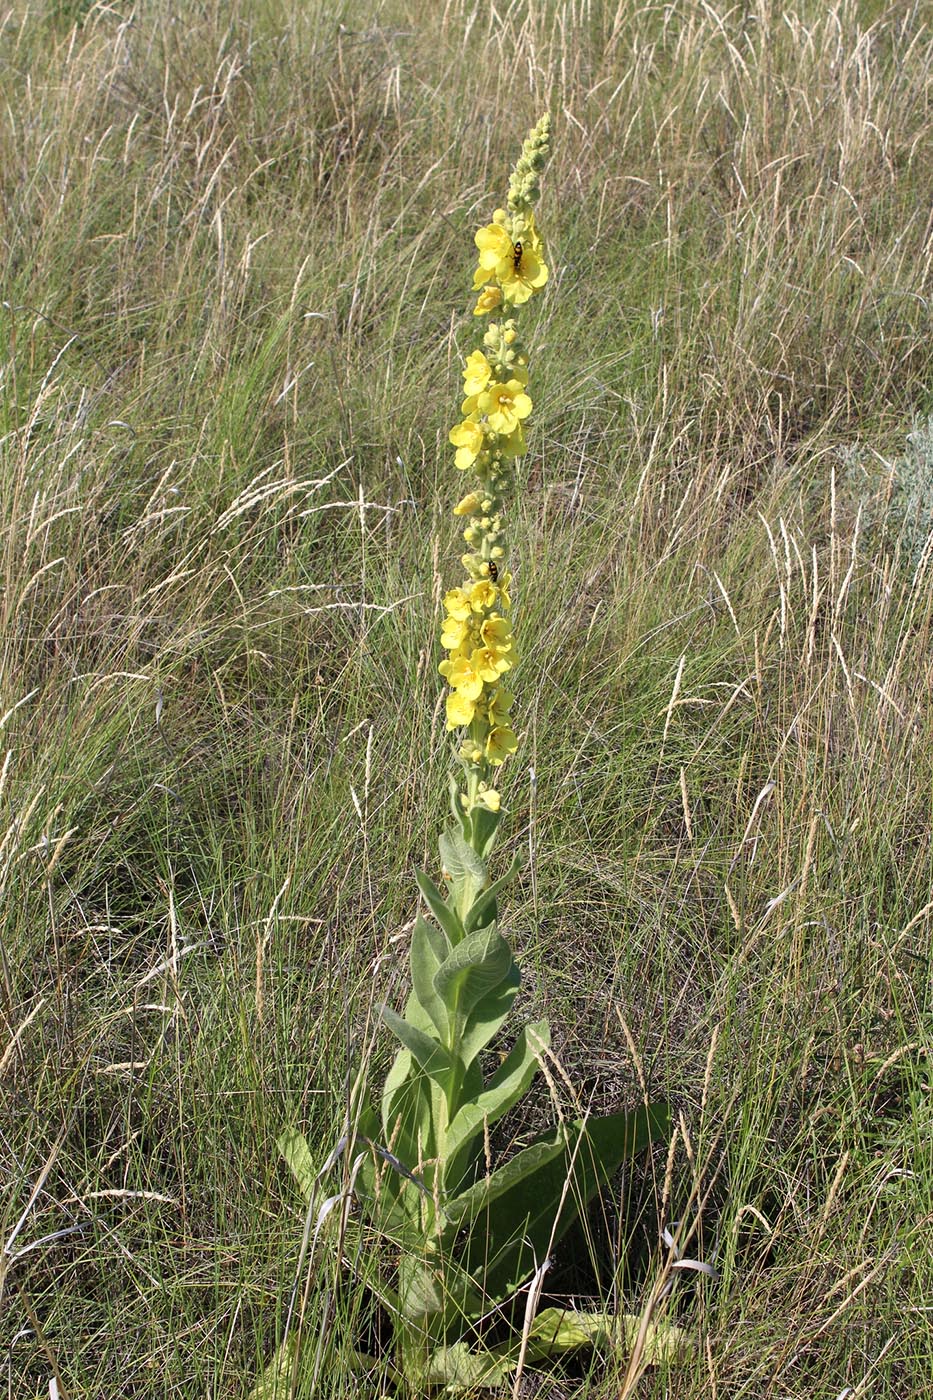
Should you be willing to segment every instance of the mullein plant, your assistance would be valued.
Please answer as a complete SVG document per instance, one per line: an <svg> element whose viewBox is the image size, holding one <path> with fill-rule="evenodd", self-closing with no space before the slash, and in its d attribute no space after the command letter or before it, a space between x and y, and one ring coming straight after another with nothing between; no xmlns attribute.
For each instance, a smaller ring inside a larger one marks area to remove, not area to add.
<svg viewBox="0 0 933 1400"><path fill-rule="evenodd" d="M488 1078L482 1056L508 1019L519 987L520 971L498 924L498 897L517 873L517 860L498 880L490 877L489 861L504 814L497 782L504 762L516 749L508 681L519 657L512 622L505 516L533 407L527 351L519 328L519 312L547 283L548 271L533 211L549 148L550 122L545 116L527 137L510 180L508 204L475 234L474 317L484 329L481 346L466 358L461 419L450 432L456 469L475 478L453 512L464 524L463 576L444 598L440 672L447 684L446 723L456 742L456 771L450 780L450 819L438 841L444 889L426 874L416 876L423 903L414 924L410 949L411 988L402 1014L383 1006L380 1017L401 1045L382 1088L380 1111L364 1105L322 1170L316 1174L306 1141L294 1130L283 1135L279 1145L309 1201L308 1229L341 1202L345 1230L351 1194L393 1258L392 1285L379 1292L392 1318L398 1375L416 1394L436 1385L452 1390L500 1383L515 1366L591 1341L611 1330L607 1317L535 1308L549 1253L583 1207L623 1162L669 1130L664 1106L559 1123L493 1170L489 1130L523 1097L549 1050L547 1021L526 1023ZM317 1184L346 1151L345 1190L319 1205ZM522 1330L491 1343L489 1321L513 1317L522 1316ZM287 1343L273 1372L294 1362Z"/></svg>

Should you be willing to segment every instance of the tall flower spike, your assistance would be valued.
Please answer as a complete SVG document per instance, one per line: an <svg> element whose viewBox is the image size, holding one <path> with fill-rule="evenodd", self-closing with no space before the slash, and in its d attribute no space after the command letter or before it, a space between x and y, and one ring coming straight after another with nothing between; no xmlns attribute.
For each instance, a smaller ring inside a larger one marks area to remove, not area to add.
<svg viewBox="0 0 933 1400"><path fill-rule="evenodd" d="M508 209L498 209L474 237L478 258L472 288L479 294L473 313L476 317L499 316L487 325L481 344L465 360L463 418L449 431L457 468L475 473L479 483L454 507L454 515L467 517L462 535L469 549L462 557L466 578L445 595L441 645L447 654L439 668L447 683L446 712L448 731L460 730L458 755L464 774L462 785L453 781L453 806L466 838L481 855L488 854L499 818L500 799L494 783L499 767L518 745L509 717L512 695L503 683L519 658L511 624L510 575L507 568L503 513L514 488L517 458L525 452L525 430L533 409L526 354L513 313L544 287L548 276L543 245L532 214L549 148L550 119L545 115L529 134L510 178Z"/></svg>

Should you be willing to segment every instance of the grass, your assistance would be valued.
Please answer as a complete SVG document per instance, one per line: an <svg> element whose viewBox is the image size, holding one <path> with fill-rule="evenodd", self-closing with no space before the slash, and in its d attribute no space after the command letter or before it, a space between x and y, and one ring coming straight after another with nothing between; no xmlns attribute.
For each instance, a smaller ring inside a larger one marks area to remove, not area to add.
<svg viewBox="0 0 933 1400"><path fill-rule="evenodd" d="M11 6L0 19L0 1038L3 1278L0 1371L8 1395L168 1397L246 1396L283 1326L302 1236L302 1211L273 1141L294 1120L323 1159L340 1133L348 1076L367 1055L377 1081L391 1048L372 1028L373 1002L400 997L415 866L434 870L448 764L433 640L440 594L457 573L448 431L469 334L466 293L472 232L500 198L522 134L548 108L556 133L540 217L554 274L534 319L535 433L511 527L521 591L520 751L506 782L514 843L529 859L505 918L527 971L522 1006L551 1018L559 1061L583 1104L634 1105L642 1081L673 1104L679 1125L669 1157L640 1165L553 1288L603 1294L642 1308L664 1268L659 1229L685 1218L691 1256L717 1262L716 1284L679 1272L668 1308L699 1342L694 1364L625 1377L625 1355L560 1378L558 1394L829 1400L929 1393L932 1179L930 1140L931 649L929 521L903 520L857 462L899 462L931 405L931 33L919 11L870 3L652 7L567 0L536 6L238 3L173 12L153 4ZM351 1349L380 1342L373 1299L325 1249L300 1281L317 1394L352 1394ZM363 1243L355 1266L378 1294L380 1259ZM551 1112L543 1087L528 1116Z"/></svg>

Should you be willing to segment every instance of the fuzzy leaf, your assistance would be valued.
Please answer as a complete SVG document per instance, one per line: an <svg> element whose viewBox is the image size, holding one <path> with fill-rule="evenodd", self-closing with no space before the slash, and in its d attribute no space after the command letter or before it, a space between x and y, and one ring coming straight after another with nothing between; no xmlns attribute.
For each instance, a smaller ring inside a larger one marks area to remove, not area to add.
<svg viewBox="0 0 933 1400"><path fill-rule="evenodd" d="M409 1166L417 1160L419 1134L425 1151L430 1156L433 1152L431 1085L407 1049L401 1049L388 1072L382 1094L382 1120L386 1143L393 1142L400 1158ZM406 1004L405 1021L429 1036L432 1032L432 1021L413 991Z"/></svg>
<svg viewBox="0 0 933 1400"><path fill-rule="evenodd" d="M551 1306L537 1314L530 1328L526 1360L532 1362L541 1360L585 1346L608 1349L618 1348L630 1353L642 1328L642 1318L633 1314L615 1314L598 1311L575 1311ZM645 1364L653 1365L686 1361L692 1350L692 1344L685 1330L661 1318L648 1320L644 1333L642 1359Z"/></svg>
<svg viewBox="0 0 933 1400"><path fill-rule="evenodd" d="M493 1388L502 1385L515 1365L513 1361L498 1358L491 1352L471 1351L465 1342L456 1342L449 1346L439 1348L431 1354L420 1380L424 1386L443 1386L445 1393L453 1394L462 1391L474 1391L478 1388Z"/></svg>
<svg viewBox="0 0 933 1400"><path fill-rule="evenodd" d="M441 1039L446 1042L449 1034L449 1022L445 1002L436 989L435 983L436 975L449 952L448 942L442 930L433 927L419 914L416 919L411 941L410 962L414 993Z"/></svg>
<svg viewBox="0 0 933 1400"><path fill-rule="evenodd" d="M317 1175L315 1171L312 1156L306 1139L296 1128L283 1130L277 1141L278 1148L292 1172L305 1199L310 1203L314 1199Z"/></svg>
<svg viewBox="0 0 933 1400"><path fill-rule="evenodd" d="M439 839L439 848L445 879L451 891L452 903L461 921L475 901L476 897L487 885L486 865L464 838L460 830L449 825Z"/></svg>
<svg viewBox="0 0 933 1400"><path fill-rule="evenodd" d="M416 872L416 880L420 891L434 917L445 933L451 948L462 940L465 934L464 926L458 915L448 904L443 894L426 873Z"/></svg>
<svg viewBox="0 0 933 1400"><path fill-rule="evenodd" d="M622 1161L633 1157L670 1129L667 1105L655 1105L645 1109L567 1123L546 1134L481 1181L446 1203L448 1231L458 1226L469 1230L460 1262L479 1279L491 1300L505 1297L529 1275L601 1186L608 1182ZM564 1188L572 1166L572 1184L564 1195Z"/></svg>
<svg viewBox="0 0 933 1400"><path fill-rule="evenodd" d="M452 1043L457 1049L469 1018L474 1011L482 1018L482 1012L479 1005L509 977L515 963L509 946L494 925L467 936L449 955L435 976L435 986L446 1007L452 1034ZM488 1040L499 1026L495 1026L489 1032ZM486 1026L485 1018L479 1024Z"/></svg>
<svg viewBox="0 0 933 1400"><path fill-rule="evenodd" d="M493 812L481 805L473 809L470 819L471 829L471 845L477 850L484 861L488 861L494 846L499 825L503 815L502 811Z"/></svg>
<svg viewBox="0 0 933 1400"><path fill-rule="evenodd" d="M484 1124L491 1125L498 1121L525 1093L539 1065L538 1054L540 1047L549 1045L549 1028L547 1022L538 1022L523 1028L510 1054L481 1091L461 1106L449 1126L446 1141L448 1159L451 1164L456 1155L469 1146L472 1138L484 1129ZM454 1175L447 1180L456 1180Z"/></svg>
<svg viewBox="0 0 933 1400"><path fill-rule="evenodd" d="M257 1383L250 1392L247 1400L286 1400L292 1392L292 1380L296 1351L297 1335L293 1335L280 1345Z"/></svg>
<svg viewBox="0 0 933 1400"><path fill-rule="evenodd" d="M383 1006L380 1013L383 1020L401 1042L426 1075L443 1088L449 1084L454 1062L447 1049L435 1038L428 1033L417 1028L390 1008Z"/></svg>
<svg viewBox="0 0 933 1400"><path fill-rule="evenodd" d="M586 1347L610 1350L615 1347L630 1351L641 1328L641 1318L632 1314L615 1315L603 1312L578 1312L552 1306L537 1314L530 1327L524 1356L525 1364L534 1364ZM434 1350L418 1380L423 1385L444 1386L447 1393L502 1386L517 1367L522 1348L520 1339L514 1337L488 1349L472 1350L462 1341ZM664 1319L649 1321L644 1338L643 1362L648 1365L684 1363L689 1360L694 1350L693 1343L684 1330Z"/></svg>
<svg viewBox="0 0 933 1400"><path fill-rule="evenodd" d="M459 1053L462 1061L468 1065L474 1063L481 1050L485 1048L503 1025L509 1015L520 985L520 972L514 961L504 980L478 1001L466 1021L459 1040Z"/></svg>
<svg viewBox="0 0 933 1400"><path fill-rule="evenodd" d="M497 898L499 893L514 881L521 868L521 861L517 855L505 874L482 891L471 907L464 922L465 931L469 933L495 921L497 917Z"/></svg>
<svg viewBox="0 0 933 1400"><path fill-rule="evenodd" d="M543 1310L536 1315L529 1330L528 1360L541 1359L589 1345L595 1347L608 1343L612 1338L614 1319L612 1315L604 1312L577 1312L571 1309L552 1307Z"/></svg>

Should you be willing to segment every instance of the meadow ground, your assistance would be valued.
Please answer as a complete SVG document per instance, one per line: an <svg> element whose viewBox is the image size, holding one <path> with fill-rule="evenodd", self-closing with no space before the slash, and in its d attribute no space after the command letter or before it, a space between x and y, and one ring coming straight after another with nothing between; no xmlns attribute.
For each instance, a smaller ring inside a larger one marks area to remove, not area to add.
<svg viewBox="0 0 933 1400"><path fill-rule="evenodd" d="M300 1123L322 1161L342 1129L347 1074L368 1056L377 1082L393 1048L373 1024L374 1003L401 997L416 867L435 872L448 766L435 638L440 595L459 575L450 446L462 357L471 347L472 230L500 203L523 133L548 109L555 137L539 215L553 276L532 310L536 423L512 520L523 662L515 680L521 747L502 784L524 873L502 913L525 967L522 1011L551 1017L566 1099L599 1109L666 1095L678 1123L673 1145L631 1171L556 1270L554 1290L642 1307L665 1261L660 1228L684 1219L690 1255L717 1264L716 1282L684 1273L665 1306L697 1341L692 1363L644 1373L630 1393L682 1400L831 1400L929 1395L933 1345L933 1105L930 1092L931 675L933 35L920 7L844 0L502 3L376 3L14 4L0 15L0 1231L0 1380L8 1397L163 1397L244 1397L274 1349L294 1279L304 1211L273 1143L284 1123ZM352 1348L379 1349L379 1311L326 1248L301 1283L312 1354L299 1394L379 1394L380 1376L351 1379ZM540 1393L619 1397L624 1355L572 1370ZM501 1143L554 1113L544 1088ZM379 1289L380 1254L364 1240L356 1267Z"/></svg>

